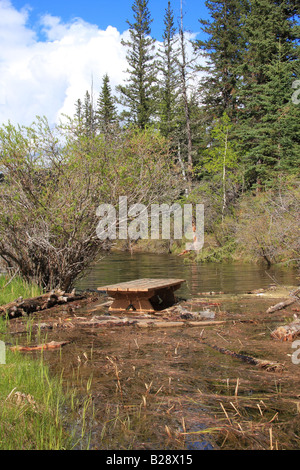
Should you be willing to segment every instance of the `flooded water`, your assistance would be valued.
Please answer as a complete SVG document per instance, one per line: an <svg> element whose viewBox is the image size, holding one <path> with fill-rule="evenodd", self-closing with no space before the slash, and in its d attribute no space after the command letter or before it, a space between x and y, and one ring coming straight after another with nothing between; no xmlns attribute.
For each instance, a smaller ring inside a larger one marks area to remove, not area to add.
<svg viewBox="0 0 300 470"><path fill-rule="evenodd" d="M264 267L251 264L187 264L182 257L160 254L135 254L115 252L96 263L88 274L77 284L77 288L96 290L99 286L142 278L183 278L187 283L176 293L187 300L180 305L195 312L207 312L209 323L203 322L193 326L185 325L155 328L141 328L134 324L124 326L79 323L95 318L109 318L107 297L98 292L85 304L76 303L38 312L31 325L38 321L37 335L29 340L36 344L52 341L67 341L61 350L45 350L42 354L52 373L63 379L66 390L76 391L73 410L68 421L76 449L115 450L186 450L190 451L226 449L237 450L299 449L300 435L299 367L290 360L293 350L289 342L274 341L269 334L274 328L291 320L300 310L299 303L269 315L266 309L288 295L288 288L282 294L272 287L266 296L244 295L248 291L267 287L271 284L294 286L299 283L296 270L272 268L268 270ZM231 354L225 354L229 351L283 365L283 369L271 371L243 361ZM23 335L14 336L20 345L29 342L26 324ZM125 312L119 315L121 319L135 313ZM165 312L162 317L167 323L169 314ZM216 291L217 295L198 294ZM17 327L19 318L10 322Z"/></svg>
<svg viewBox="0 0 300 470"><path fill-rule="evenodd" d="M181 278L186 280L184 286L177 292L179 296L188 297L193 296L201 292L207 292L242 293L247 291L266 287L273 283L281 285L297 285L297 270L293 269L261 266L254 264L232 263L223 263L189 264L185 262L184 258L174 255L141 253L131 254L127 252L115 252L105 257L92 267L91 271L76 285L80 289L95 289L104 285L128 281L141 278Z"/></svg>

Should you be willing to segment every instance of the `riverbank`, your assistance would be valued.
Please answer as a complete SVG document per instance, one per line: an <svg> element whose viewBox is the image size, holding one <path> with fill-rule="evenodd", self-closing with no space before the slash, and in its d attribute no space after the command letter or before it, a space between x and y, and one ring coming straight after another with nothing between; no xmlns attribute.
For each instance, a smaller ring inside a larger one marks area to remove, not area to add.
<svg viewBox="0 0 300 470"><path fill-rule="evenodd" d="M299 180L295 177L288 177L284 181L279 178L272 188L254 192L250 191L241 194L237 194L229 201L223 214L222 209L222 200L218 198L213 189L209 189L205 183L199 183L185 202L195 204L204 203L204 244L200 252L190 252L183 255L187 263L197 263L210 262L214 263L227 262L243 262L260 264L267 267L274 265L300 267L300 251L299 232L300 226L299 211L300 191ZM113 248L117 250L124 250L134 253L170 253L178 255L185 251L185 240L154 240L148 239L140 239L136 241L117 241Z"/></svg>

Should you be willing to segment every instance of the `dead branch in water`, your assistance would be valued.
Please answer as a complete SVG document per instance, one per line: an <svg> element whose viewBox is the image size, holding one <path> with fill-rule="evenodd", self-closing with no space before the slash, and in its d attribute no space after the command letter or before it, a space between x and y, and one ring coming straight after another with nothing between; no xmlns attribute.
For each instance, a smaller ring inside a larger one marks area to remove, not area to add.
<svg viewBox="0 0 300 470"><path fill-rule="evenodd" d="M300 287L295 290L296 291L291 292L290 297L292 298L287 299L284 301L280 302L273 306L267 309L266 313L272 313L276 311L280 310L294 303L298 300L299 300Z"/></svg>
<svg viewBox="0 0 300 470"><path fill-rule="evenodd" d="M235 358L240 359L245 362L259 367L260 368L265 369L268 371L274 371L279 372L283 370L284 368L283 364L267 360L258 359L251 356L246 355L238 353L235 352L218 346L209 344L204 341L202 341L202 343L214 349L223 354L225 354Z"/></svg>

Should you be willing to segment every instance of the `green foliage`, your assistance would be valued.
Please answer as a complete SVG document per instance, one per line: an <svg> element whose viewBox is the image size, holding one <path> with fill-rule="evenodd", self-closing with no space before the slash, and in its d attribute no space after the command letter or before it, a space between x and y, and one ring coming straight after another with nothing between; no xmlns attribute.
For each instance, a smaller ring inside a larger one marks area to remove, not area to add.
<svg viewBox="0 0 300 470"><path fill-rule="evenodd" d="M240 98L244 105L240 112L240 119L237 131L238 141L241 151L245 155L246 169L246 178L249 183L260 185L271 180L275 171L293 169L299 154L299 132L295 127L295 117L300 116L299 109L295 109L291 101L292 89L292 82L299 73L299 62L297 58L299 51L296 38L295 5L288 0L283 0L279 2L262 0L250 0L251 8L245 19L243 27L247 41L241 72L243 78L240 88Z"/></svg>
<svg viewBox="0 0 300 470"><path fill-rule="evenodd" d="M231 138L232 134L232 125L226 112L224 112L223 116L215 121L211 133L212 142L211 147L207 148L204 153L203 162L199 167L201 172L202 168L210 177L217 178L222 178L229 174L230 174L231 179L237 179L236 172L238 165L238 156L235 149L235 145Z"/></svg>
<svg viewBox="0 0 300 470"><path fill-rule="evenodd" d="M174 201L179 192L189 194L188 202L205 203L206 232L215 236L218 250L222 245L230 247L235 235L228 227L227 221L234 213L241 197L256 188L257 193L275 188L277 180L299 172L300 104L292 98L299 76L299 16L295 0L207 0L206 5L211 17L200 22L207 39L194 42L195 49L207 59L206 64L195 69L191 66L183 24L182 7L178 35L174 23L174 14L169 0L165 12L162 42L156 55L155 42L151 35L151 17L147 0L132 0L133 19L129 24L129 40L122 43L127 49L127 82L119 87L123 124L119 121L108 75L104 76L96 108L93 104L93 92L86 92L84 99L76 102L75 118L51 129L45 119L38 119L34 125L27 127L13 126L9 123L0 129L1 169L5 179L0 185L0 255L7 264L17 268L27 280L34 280L46 288L58 286L68 289L104 246L95 236L97 206L101 203L113 203L117 208L119 195L127 195L129 204ZM199 71L205 71L199 86L190 86ZM272 224L272 230L283 244L280 235ZM268 254L267 258L272 260L278 257ZM272 244L263 240L263 246Z"/></svg>
<svg viewBox="0 0 300 470"><path fill-rule="evenodd" d="M237 211L237 215L235 235L238 242L240 252L251 256L252 259L260 259L270 264L282 262L300 264L299 253L300 249L299 236L300 227L299 208L300 199L299 180L293 177L287 178L282 175L273 185L273 189L260 193L255 196L251 195L245 195L240 201Z"/></svg>
<svg viewBox="0 0 300 470"><path fill-rule="evenodd" d="M238 157L234 143L231 138L232 130L232 125L226 112L224 112L222 117L214 122L214 125L211 131L211 146L203 152L203 158L201 162L198 166L198 170L204 178L209 178L215 189L222 199L222 211L221 209L222 223L224 220L225 212L227 208L230 197L230 192L234 191L237 187L240 179L240 175L238 171Z"/></svg>

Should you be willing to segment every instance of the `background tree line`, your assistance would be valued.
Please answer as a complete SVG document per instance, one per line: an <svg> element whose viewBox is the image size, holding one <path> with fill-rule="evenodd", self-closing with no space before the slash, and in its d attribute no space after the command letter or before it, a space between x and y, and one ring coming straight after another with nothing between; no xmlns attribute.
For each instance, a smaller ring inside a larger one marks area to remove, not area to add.
<svg viewBox="0 0 300 470"><path fill-rule="evenodd" d="M294 0L206 0L206 6L210 14L210 21L199 20L206 39L193 41L193 58L187 55L188 40L184 28L184 14L182 7L178 25L169 1L166 6L164 18L164 31L160 42L156 43L151 36L151 14L148 7L148 0L134 0L132 7L133 21L128 21L130 38L122 44L126 47L128 67L126 84L118 86L114 96L109 85L109 77L105 75L97 104L94 110L89 92L75 113L82 120L87 132L108 130L111 125L119 122L122 127L132 124L141 129L152 126L171 141L176 157L184 169L190 191L193 183L211 176L211 172L207 173L206 157L208 150L220 145L214 128L221 126L225 115L230 128L228 139L235 146L239 171L240 181L245 189L266 187L280 172L297 172L299 165L299 127L300 107L292 103L293 84L299 77L299 29L298 2ZM195 59L200 56L206 61L201 67ZM191 78L198 78L197 85L192 85Z"/></svg>

